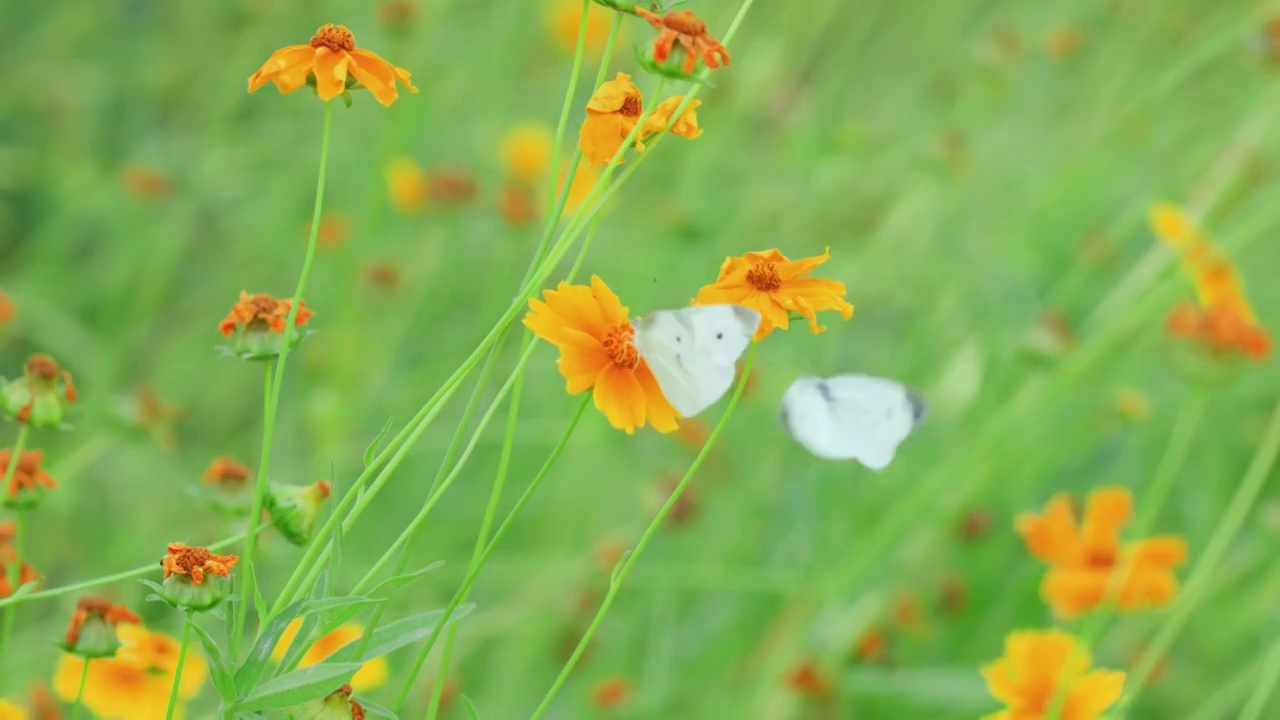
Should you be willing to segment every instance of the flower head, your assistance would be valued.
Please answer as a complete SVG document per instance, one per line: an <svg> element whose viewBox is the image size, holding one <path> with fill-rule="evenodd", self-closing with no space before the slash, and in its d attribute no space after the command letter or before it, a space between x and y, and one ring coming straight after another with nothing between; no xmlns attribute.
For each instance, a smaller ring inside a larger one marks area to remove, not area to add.
<svg viewBox="0 0 1280 720"><path fill-rule="evenodd" d="M802 660L790 668L784 676L784 682L787 688L800 695L807 697L823 697L831 694L834 685L828 674L819 668L810 660Z"/></svg>
<svg viewBox="0 0 1280 720"><path fill-rule="evenodd" d="M27 711L15 704L6 700L0 700L0 720L28 720L30 716Z"/></svg>
<svg viewBox="0 0 1280 720"><path fill-rule="evenodd" d="M1041 514L1025 513L1016 518L1016 528L1030 552L1051 566L1041 585L1041 594L1054 611L1064 617L1073 618L1098 606L1108 599L1114 600L1121 612L1165 605L1175 597L1179 583L1172 570L1186 561L1186 541L1174 536L1156 537L1123 544L1119 532L1132 516L1132 496L1125 488L1105 487L1092 491L1088 496L1083 518L1078 518L1071 499L1065 495L1054 496Z"/></svg>
<svg viewBox="0 0 1280 720"><path fill-rule="evenodd" d="M214 607L226 597L230 589L229 573L240 558L233 555L224 556L215 554L203 547L188 546L183 543L170 543L167 548L167 555L160 561L165 574L161 597L176 607L204 610Z"/></svg>
<svg viewBox="0 0 1280 720"><path fill-rule="evenodd" d="M17 308L16 304L7 293L0 291L0 326L6 325L13 321L17 314Z"/></svg>
<svg viewBox="0 0 1280 720"><path fill-rule="evenodd" d="M597 708L604 710L613 709L623 705L633 695L630 681L621 676L612 676L597 683L591 691L592 704Z"/></svg>
<svg viewBox="0 0 1280 720"><path fill-rule="evenodd" d="M12 543L17 533L16 524L12 521L0 523L0 598L8 597L16 591L9 578L10 569L15 562L19 564L18 581L19 587L38 580L39 575L34 568L25 562L20 562L17 550Z"/></svg>
<svg viewBox="0 0 1280 720"><path fill-rule="evenodd" d="M164 716L175 677L180 646L176 639L163 633L150 631L137 624L123 623L116 628L121 647L114 657L96 659L89 663L82 704L99 717L120 720L147 720ZM56 695L69 702L76 698L86 659L69 653L62 655L51 684ZM200 690L208 674L207 662L198 652L188 651L178 687L178 699L184 702L193 698ZM174 716L181 716L183 708L180 704Z"/></svg>
<svg viewBox="0 0 1280 720"><path fill-rule="evenodd" d="M0 401L4 411L19 422L27 423L36 428L49 428L61 426L70 404L76 400L77 392L70 373L61 369L55 359L43 354L33 354L27 360L22 378L12 381L0 380Z"/></svg>
<svg viewBox="0 0 1280 720"><path fill-rule="evenodd" d="M296 328L306 325L313 312L305 306L305 301L299 301L294 327L286 330L287 319L293 307L293 299L277 299L267 294L250 294L241 290L240 299L219 325L219 330L225 338L235 337L231 351L243 359L261 360L278 356L285 342L294 347L303 337Z"/></svg>
<svg viewBox="0 0 1280 720"><path fill-rule="evenodd" d="M96 658L113 657L120 648L121 643L117 635L117 626L121 623L137 624L141 622L140 618L124 606L116 605L100 598L86 597L78 601L62 645L66 652L85 658Z"/></svg>
<svg viewBox="0 0 1280 720"><path fill-rule="evenodd" d="M408 215L422 210L426 205L429 198L429 179L424 170L412 159L405 157L397 157L389 162L384 172L385 182L392 207L398 212Z"/></svg>
<svg viewBox="0 0 1280 720"><path fill-rule="evenodd" d="M273 526L290 542L299 546L304 546L309 543L314 531L320 508L331 495L331 485L323 479L309 486L272 485L267 498L266 509L270 514Z"/></svg>
<svg viewBox="0 0 1280 720"><path fill-rule="evenodd" d="M47 490L58 487L56 481L40 467L44 457L43 450L22 451L17 461L3 503L7 507L15 509L29 509L38 505ZM8 473L10 464L14 462L12 449L0 450L0 478Z"/></svg>
<svg viewBox="0 0 1280 720"><path fill-rule="evenodd" d="M808 319L812 333L820 333L826 329L817 323L816 311L835 310L846 320L852 317L854 307L844 300L846 286L836 281L809 277L810 272L830 258L829 249L822 255L791 261L775 248L761 252L750 252L741 257L730 257L722 264L717 281L699 290L693 304L735 303L761 312L762 320L755 336L756 340L764 338L775 329L788 329L788 313L796 312Z"/></svg>
<svg viewBox="0 0 1280 720"><path fill-rule="evenodd" d="M707 24L689 10L672 11L660 16L637 5L635 12L660 32L652 45L653 60L660 65L666 64L678 45L684 56L679 70L686 75L693 74L700 59L709 69L730 64L730 56L726 48L715 38L709 34Z"/></svg>
<svg viewBox="0 0 1280 720"><path fill-rule="evenodd" d="M528 183L538 182L546 174L553 148L553 133L550 127L542 123L525 123L514 127L506 133L501 142L501 160L506 176L510 179Z"/></svg>
<svg viewBox="0 0 1280 720"><path fill-rule="evenodd" d="M638 123L643 114L643 99L640 91L627 74L619 72L614 80L604 82L595 92L586 105L587 116L580 129L579 146L588 162L593 165L604 164L610 161ZM691 101L679 116L673 118L675 111L684 100L684 96L675 96L659 103L645 120L644 125L635 136L634 143L637 151L643 151L646 140L669 127L672 133L690 139L698 137L702 132L698 126L695 110L701 103L697 100Z"/></svg>
<svg viewBox="0 0 1280 720"><path fill-rule="evenodd" d="M162 198L168 196L173 191L173 182L171 177L157 169L142 165L130 164L122 167L119 174L119 182L126 191L135 196L139 197Z"/></svg>
<svg viewBox="0 0 1280 720"><path fill-rule="evenodd" d="M583 5L579 0L544 0L544 24L548 39L560 51L572 54L576 49ZM587 10L587 24L583 50L592 55L598 55L602 53L608 37L612 20L611 13L592 2Z"/></svg>
<svg viewBox="0 0 1280 720"><path fill-rule="evenodd" d="M531 299L529 312L522 321L535 334L558 347L560 351L558 366L566 381L566 390L572 395L592 390L595 404L613 426L630 434L647 422L660 432L671 432L677 428L677 413L664 396L654 376L633 343L635 330L627 309L599 277L593 275L590 286L560 283L556 289L544 291L544 300Z"/></svg>
<svg viewBox="0 0 1280 720"><path fill-rule="evenodd" d="M981 668L981 673L994 697L1006 705L1006 709L989 716L989 720L1030 720L1048 717L1061 693L1063 698L1059 720L1098 720L1104 711L1120 698L1126 673L1109 670L1090 670L1091 659L1088 652L1075 637L1059 630L1043 631L1021 631L1012 633L1006 638L1004 656Z"/></svg>
<svg viewBox="0 0 1280 720"><path fill-rule="evenodd" d="M353 34L342 25L327 24L319 28L308 44L287 46L274 52L262 67L248 79L248 92L252 93L269 82L273 82L282 94L289 94L314 80L316 93L322 100L329 101L350 89L365 88L384 106L389 106L398 96L396 82L403 84L412 94L419 91L411 84L409 72L393 65L369 50L357 49Z"/></svg>
<svg viewBox="0 0 1280 720"><path fill-rule="evenodd" d="M359 640L364 634L364 627L355 623L345 623L336 629L314 641L302 656L299 666L305 668L319 663L330 656L349 643ZM385 684L389 676L389 668L386 658L381 656L365 661L349 683L357 690L365 691L377 688ZM302 619L295 619L285 629L272 653L272 658L278 662L284 658L301 627Z"/></svg>
<svg viewBox="0 0 1280 720"><path fill-rule="evenodd" d="M253 500L252 470L246 466L227 456L219 456L214 459L204 473L202 482L205 494L213 506L220 511L233 516L241 516L249 513Z"/></svg>

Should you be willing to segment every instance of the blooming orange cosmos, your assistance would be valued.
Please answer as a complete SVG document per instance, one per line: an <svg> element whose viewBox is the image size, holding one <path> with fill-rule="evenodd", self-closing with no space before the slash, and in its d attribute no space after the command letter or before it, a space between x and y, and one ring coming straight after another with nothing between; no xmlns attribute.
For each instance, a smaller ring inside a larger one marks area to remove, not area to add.
<svg viewBox="0 0 1280 720"><path fill-rule="evenodd" d="M755 336L756 341L764 338L776 328L786 330L789 323L788 312L796 312L808 319L812 332L819 333L826 329L817 323L816 311L835 310L846 320L852 318L854 307L844 300L845 286L840 282L809 277L810 272L830 258L829 249L822 255L791 261L776 249L759 252L748 252L744 256L727 258L722 265L719 276L715 282L702 288L693 302L697 305L735 303L761 312L762 320Z"/></svg>
<svg viewBox="0 0 1280 720"><path fill-rule="evenodd" d="M409 71L394 66L373 52L356 48L353 34L344 26L331 24L320 26L307 45L290 45L275 51L261 68L248 79L248 92L252 93L269 82L273 82L282 94L292 93L306 84L309 78L314 77L317 95L323 100L328 101L340 95L358 82L360 87L367 88L379 103L388 107L398 96L396 83L400 81L412 94L419 91L411 84Z"/></svg>
<svg viewBox="0 0 1280 720"><path fill-rule="evenodd" d="M677 43L683 48L685 55L681 70L684 74L691 74L695 69L699 59L710 69L730 64L730 57L726 48L715 38L710 35L706 24L691 11L685 10L668 12L664 15L659 15L637 5L634 12L660 31L653 45L653 59L660 64L666 62Z"/></svg>
<svg viewBox="0 0 1280 720"><path fill-rule="evenodd" d="M637 124L643 113L643 101L641 92L627 74L619 72L614 80L604 82L595 92L586 105L587 118L581 124L579 146L588 162L593 165L608 163ZM672 117L678 107L684 101L684 96L674 96L659 103L645 120L634 141L637 151L644 151L644 141L668 128L674 134L690 139L698 138L702 132L698 125L695 110L702 102L694 99L677 118Z"/></svg>
<svg viewBox="0 0 1280 720"><path fill-rule="evenodd" d="M1053 496L1041 514L1025 513L1016 518L1016 528L1032 554L1049 564L1050 568L1041 585L1041 594L1054 611L1063 617L1074 618L1100 605L1108 595L1122 611L1156 607L1171 602L1179 586L1172 569L1185 562L1187 551L1185 540L1175 536L1156 537L1125 544L1121 544L1120 531L1132 515L1132 495L1123 487L1104 487L1092 491L1088 497L1083 519L1078 519L1071 500L1066 494ZM1123 567L1125 576L1115 579L1115 573Z"/></svg>
<svg viewBox="0 0 1280 720"><path fill-rule="evenodd" d="M231 337L240 325L250 328L267 329L276 333L283 333L293 301L289 299L277 299L267 294L250 294L241 290L240 299L219 325L219 331L226 337ZM295 327L303 326L314 313L305 306L305 301L299 301L299 306L295 321Z"/></svg>
<svg viewBox="0 0 1280 720"><path fill-rule="evenodd" d="M167 554L161 561L165 580L172 575L189 576L193 585L200 586L208 574L226 577L240 558L233 555L223 556L212 553L205 547L191 547L181 543L172 543L167 546Z"/></svg>
<svg viewBox="0 0 1280 720"><path fill-rule="evenodd" d="M660 432L667 433L676 430L678 414L666 399L651 371L633 343L635 330L627 309L598 276L592 276L590 287L561 282L555 290L544 291L544 301L529 299L530 311L522 321L535 334L558 347L560 351L558 366L566 381L566 390L572 395L592 390L595 404L613 426L630 434L647 422Z"/></svg>
<svg viewBox="0 0 1280 720"><path fill-rule="evenodd" d="M1012 633L1005 639L1005 655L980 669L992 695L1007 706L1004 710L987 716L986 720L1044 720L1058 702L1062 702L1058 720L1095 720L1120 698L1126 673L1102 669L1090 670L1091 659L1088 652L1075 637L1059 630L1043 631L1021 631Z"/></svg>

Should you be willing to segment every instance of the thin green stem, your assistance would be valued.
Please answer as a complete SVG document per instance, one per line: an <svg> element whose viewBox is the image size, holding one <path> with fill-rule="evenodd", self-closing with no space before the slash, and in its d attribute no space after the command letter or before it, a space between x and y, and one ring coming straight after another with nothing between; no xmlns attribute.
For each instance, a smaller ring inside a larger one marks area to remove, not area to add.
<svg viewBox="0 0 1280 720"><path fill-rule="evenodd" d="M554 140L549 169L551 185L554 189L557 180L558 162L575 94L581 71L588 25L589 12L592 0L583 0L574 57L568 86L565 94ZM557 196L553 192L548 194L548 217L552 215Z"/></svg>
<svg viewBox="0 0 1280 720"><path fill-rule="evenodd" d="M1128 707L1138 696L1156 665L1174 643L1200 601L1208 591L1214 574L1245 521L1280 454L1280 404L1278 402L1262 440L1235 494L1208 541L1200 559L1196 564L1170 614L1135 666L1126 685L1131 688L1121 700L1117 717L1123 718Z"/></svg>
<svg viewBox="0 0 1280 720"><path fill-rule="evenodd" d="M79 716L82 704L82 701L89 673L89 669L92 659L86 657L84 664L76 696L71 711L71 720L76 720Z"/></svg>
<svg viewBox="0 0 1280 720"><path fill-rule="evenodd" d="M252 565L255 558L258 524L268 488L268 475L274 431L283 379L290 351L297 337L296 318L301 307L316 251L323 206L333 120L333 102L326 101L318 174L310 232L304 260L285 325L279 356L274 369L274 378L266 394L262 445L256 481L254 502L242 560L246 568L252 568L253 572L245 573L243 594L245 599L237 605L237 615L231 642L230 654L233 660L237 657L248 609L255 592L255 579L260 570Z"/></svg>
<svg viewBox="0 0 1280 720"><path fill-rule="evenodd" d="M1240 715L1238 720L1260 720L1268 702L1280 680L1280 639L1271 646L1265 657L1258 681L1248 699Z"/></svg>
<svg viewBox="0 0 1280 720"><path fill-rule="evenodd" d="M753 342L744 364L740 379L724 413L701 450L666 502L647 527L634 548L625 558L612 575L607 593L599 609L568 660L539 705L532 714L530 720L536 720L544 714L574 668L602 622L629 573L674 506L678 501L723 431L736 408L749 377L757 345Z"/></svg>
<svg viewBox="0 0 1280 720"><path fill-rule="evenodd" d="M434 644L456 609L465 599L480 570L486 563L503 537L540 486L566 447L582 416L592 400L592 394L585 393L563 436L487 544L482 554L472 564L464 581L447 606L417 657L393 707L398 712L403 706Z"/></svg>
<svg viewBox="0 0 1280 720"><path fill-rule="evenodd" d="M185 614L185 623L175 670L175 675L171 689L166 712L165 720L171 720L174 714L177 705L179 690L187 652L189 647L193 622L194 610L188 609Z"/></svg>

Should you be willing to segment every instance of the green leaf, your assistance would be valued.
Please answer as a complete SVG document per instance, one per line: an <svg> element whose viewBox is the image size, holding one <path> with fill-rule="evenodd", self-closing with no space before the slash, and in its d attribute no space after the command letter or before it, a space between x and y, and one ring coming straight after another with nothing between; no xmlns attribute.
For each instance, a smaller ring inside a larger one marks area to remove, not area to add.
<svg viewBox="0 0 1280 720"><path fill-rule="evenodd" d="M472 701L466 695L462 695L461 698L467 710L469 717L473 720L479 720L479 716Z"/></svg>
<svg viewBox="0 0 1280 720"><path fill-rule="evenodd" d="M385 424L372 441L367 447L364 454L364 464L366 468L372 465L374 459L377 451L383 439L392 426L392 419L388 418Z"/></svg>
<svg viewBox="0 0 1280 720"><path fill-rule="evenodd" d="M349 681L360 668L361 663L324 663L291 672L262 684L236 705L238 710L258 710L287 707L323 697Z"/></svg>
<svg viewBox="0 0 1280 720"><path fill-rule="evenodd" d="M397 715L390 710L384 707L360 697L354 697L353 699L358 701L365 711L366 718L381 718L385 720L399 720Z"/></svg>
<svg viewBox="0 0 1280 720"><path fill-rule="evenodd" d="M257 582L256 573L254 577L255 582L253 583L254 591L253 600L256 617L258 618L260 624L263 618L267 617L267 605L261 593L261 585ZM248 572L253 573L255 569L250 565L245 568Z"/></svg>
<svg viewBox="0 0 1280 720"><path fill-rule="evenodd" d="M273 675L277 675L295 669L300 658L310 644L309 640L319 619L312 614L308 614L306 608L324 598L327 592L330 576L327 571L322 571L313 588L309 600L298 613L303 616L303 620L284 657L277 667Z"/></svg>
<svg viewBox="0 0 1280 720"><path fill-rule="evenodd" d="M443 610L435 610L407 617L379 628L373 633L367 650L362 659L367 660L385 655L413 643L430 635L443 615ZM336 662L351 662L357 659L360 643L354 641L345 645L328 658ZM453 613L448 624L455 622L466 615L474 609L475 604L459 605Z"/></svg>
<svg viewBox="0 0 1280 720"><path fill-rule="evenodd" d="M288 669L294 667L296 662L312 643L311 637L323 637L354 617L368 607L386 602L386 600L355 596L313 600L306 605L301 612L306 618L281 664L282 668ZM319 614L327 611L333 613L324 617L323 624L319 618ZM320 632L314 632L317 624L322 625Z"/></svg>
<svg viewBox="0 0 1280 720"><path fill-rule="evenodd" d="M235 681L227 660L221 649L211 635L197 624L191 621L192 627L198 635L210 665L212 677L215 687L224 701L229 702L235 699L236 695Z"/></svg>
<svg viewBox="0 0 1280 720"><path fill-rule="evenodd" d="M442 566L445 561L436 561L420 569L386 579L377 585L370 591L369 595L374 596L378 596L382 590L388 595L394 591L430 572Z"/></svg>
<svg viewBox="0 0 1280 720"><path fill-rule="evenodd" d="M241 694L256 686L264 671L274 649L283 633L293 619L297 616L306 601L300 600L288 606L277 616L270 619L245 661L236 672L235 681L237 690Z"/></svg>

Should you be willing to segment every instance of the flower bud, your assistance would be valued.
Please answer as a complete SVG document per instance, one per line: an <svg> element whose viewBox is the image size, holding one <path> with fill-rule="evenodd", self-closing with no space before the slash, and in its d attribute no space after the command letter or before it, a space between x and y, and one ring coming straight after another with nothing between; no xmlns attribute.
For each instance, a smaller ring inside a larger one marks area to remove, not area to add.
<svg viewBox="0 0 1280 720"><path fill-rule="evenodd" d="M328 481L321 480L309 486L272 485L267 498L266 508L270 514L273 526L290 542L296 545L303 546L309 543L313 535L320 508L332 493Z"/></svg>
<svg viewBox="0 0 1280 720"><path fill-rule="evenodd" d="M251 510L254 497L254 486L252 482L252 470L229 457L221 456L214 459L203 476L205 495L213 506L219 511L229 516L240 517L247 515Z"/></svg>
<svg viewBox="0 0 1280 720"><path fill-rule="evenodd" d="M350 684L345 684L338 689L322 699L316 699L297 707L291 711L290 716L291 720L364 720L365 712L363 708L358 702L351 700L353 689Z"/></svg>
<svg viewBox="0 0 1280 720"><path fill-rule="evenodd" d="M141 622L139 617L123 606L117 606L98 598L87 597L80 599L73 614L70 626L61 646L66 652L88 659L113 657L122 645L116 631L116 626L122 622L137 624Z"/></svg>
<svg viewBox="0 0 1280 720"><path fill-rule="evenodd" d="M76 390L69 372L60 369L57 363L49 355L33 354L27 361L22 378L12 381L4 380L0 386L0 403L3 407L3 411L17 420L36 428L53 428L61 425L70 405L76 398Z"/></svg>
<svg viewBox="0 0 1280 720"><path fill-rule="evenodd" d="M214 554L204 547L189 547L182 543L170 543L167 548L167 555L160 561L164 571L164 582L159 591L161 598L175 607L196 610L209 610L228 597L231 587L229 572L240 559L235 555L222 556Z"/></svg>

